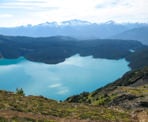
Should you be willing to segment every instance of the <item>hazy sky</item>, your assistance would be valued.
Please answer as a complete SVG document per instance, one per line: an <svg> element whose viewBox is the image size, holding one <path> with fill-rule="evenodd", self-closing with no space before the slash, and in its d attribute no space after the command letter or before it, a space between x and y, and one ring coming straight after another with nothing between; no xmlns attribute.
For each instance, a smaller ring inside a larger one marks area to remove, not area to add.
<svg viewBox="0 0 148 122"><path fill-rule="evenodd" d="M14 26L30 24L36 24L46 22L56 21L58 22L67 20L76 19L87 20L93 22L97 22L97 23L106 21L113 20L117 22L148 22L148 0L0 0L0 26Z"/></svg>

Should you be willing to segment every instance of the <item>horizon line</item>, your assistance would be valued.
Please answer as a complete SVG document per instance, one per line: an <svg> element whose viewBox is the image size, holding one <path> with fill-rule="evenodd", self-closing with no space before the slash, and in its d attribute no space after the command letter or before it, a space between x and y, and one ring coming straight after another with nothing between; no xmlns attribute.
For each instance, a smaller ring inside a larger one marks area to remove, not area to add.
<svg viewBox="0 0 148 122"><path fill-rule="evenodd" d="M133 22L127 21L121 22L113 20L101 21L102 22L97 21L99 22L88 21L90 20L76 19L68 19L70 20L59 21L61 22L55 21L46 21L34 24L30 23L17 25L7 26L0 26L0 28L8 28L23 27L27 27L31 26L29 27L33 26L31 27L44 24L50 24L54 23L58 26L64 25L64 22L66 26L66 22L69 23L67 22L73 21L77 21L84 22L85 25L86 23L89 24L106 24L104 23L109 24L148 24L148 22L139 22L137 21ZM79 25L78 23L77 25Z"/></svg>

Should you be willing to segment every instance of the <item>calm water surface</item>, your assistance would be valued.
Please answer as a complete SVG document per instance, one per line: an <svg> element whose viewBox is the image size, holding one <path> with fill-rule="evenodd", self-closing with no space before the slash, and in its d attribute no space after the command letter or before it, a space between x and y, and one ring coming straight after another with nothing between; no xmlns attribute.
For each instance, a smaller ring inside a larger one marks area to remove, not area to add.
<svg viewBox="0 0 148 122"><path fill-rule="evenodd" d="M43 96L58 100L62 100L71 95L77 94L84 91L92 91L100 87L117 79L122 76L125 72L129 71L130 69L128 66L128 62L124 59L117 60L99 59L94 59L92 56L82 57L78 55L75 55L67 59L63 62L58 64L51 65L42 63L38 63L29 61L22 57L17 59L12 60L4 59L0 59L0 89L14 91L18 88L23 88L23 91L24 89L26 95L43 95Z"/></svg>

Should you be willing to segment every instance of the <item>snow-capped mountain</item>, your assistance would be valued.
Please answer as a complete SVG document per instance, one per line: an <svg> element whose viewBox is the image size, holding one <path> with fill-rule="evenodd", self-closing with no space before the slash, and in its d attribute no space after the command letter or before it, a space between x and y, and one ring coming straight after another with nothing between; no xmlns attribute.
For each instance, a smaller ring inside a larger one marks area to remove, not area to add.
<svg viewBox="0 0 148 122"><path fill-rule="evenodd" d="M7 28L0 28L0 34L4 35L19 36L23 36L40 37L59 36L67 36L76 38L81 39L89 39L104 38L108 38L113 37L113 36L135 28L138 28L148 26L148 24L140 23L117 23L111 20L103 23L93 23L86 21L74 19L75 20L64 21L59 23L57 22L47 22L36 25L31 25L15 27Z"/></svg>

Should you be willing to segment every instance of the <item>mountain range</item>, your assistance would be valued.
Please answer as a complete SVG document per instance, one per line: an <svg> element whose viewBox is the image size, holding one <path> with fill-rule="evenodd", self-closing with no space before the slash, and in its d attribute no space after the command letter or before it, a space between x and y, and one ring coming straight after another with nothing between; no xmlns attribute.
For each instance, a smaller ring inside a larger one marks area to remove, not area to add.
<svg viewBox="0 0 148 122"><path fill-rule="evenodd" d="M89 39L99 39L97 38L104 39L108 38L117 39L136 40L140 41L144 44L148 44L147 36L148 28L148 24L146 23L115 23L114 21L110 21L102 23L93 23L86 21L78 20L74 19L76 20L72 20L61 22L62 23L52 22L47 22L36 25L30 25L14 27L0 27L0 34L4 35L17 36L21 36L40 37L61 36L67 36L72 37L78 39L84 39L82 40Z"/></svg>
<svg viewBox="0 0 148 122"><path fill-rule="evenodd" d="M142 27L141 27L128 30L115 35L109 38L116 39L124 39L125 40L129 39L134 40L138 40L144 44L148 44L148 27L144 27L146 26Z"/></svg>
<svg viewBox="0 0 148 122"><path fill-rule="evenodd" d="M84 92L78 95L70 96L64 101L57 101L41 96L25 96L25 91L22 89L16 89L16 92L12 92L0 90L0 121L3 122L49 122L147 122L148 118L148 51L147 40L148 24L140 23L132 23L118 24L112 21L100 24L77 20L72 20L59 23L54 22L50 23L48 22L37 25L31 25L8 28L0 28L0 51L0 58L13 59L23 56L25 58L32 61L43 62L49 64L54 64L62 62L67 58L78 53L81 56L87 56L92 55L94 58L117 59L125 58L129 63L131 70L117 80L101 88L99 88L91 92Z"/></svg>
<svg viewBox="0 0 148 122"><path fill-rule="evenodd" d="M54 64L62 62L67 58L72 56L76 54L80 54L82 56L88 56L92 55L95 58L116 59L115 60L119 59L124 58L130 62L129 66L133 69L138 68L140 68L144 66L148 66L148 47L137 41L126 40L112 39L100 39L80 40L64 36L44 37L31 37L11 36L2 36L1 34L0 39L0 57L3 58L13 59L22 56L27 59L33 61L39 62L43 62L49 64Z"/></svg>

